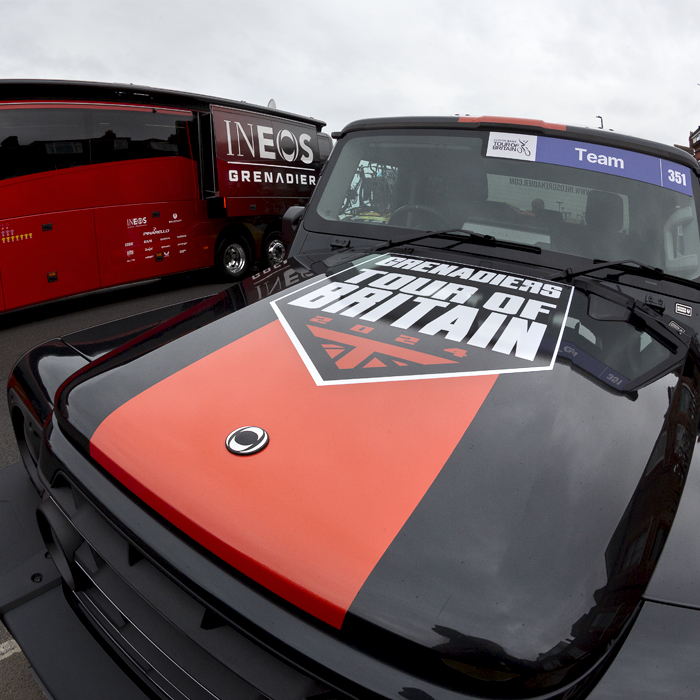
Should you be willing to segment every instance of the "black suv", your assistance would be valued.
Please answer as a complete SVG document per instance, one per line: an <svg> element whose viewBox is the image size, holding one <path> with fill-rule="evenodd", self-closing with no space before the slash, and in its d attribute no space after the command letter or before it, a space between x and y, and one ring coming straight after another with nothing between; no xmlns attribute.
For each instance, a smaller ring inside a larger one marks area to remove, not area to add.
<svg viewBox="0 0 700 700"><path fill-rule="evenodd" d="M514 118L425 118L360 120L343 129L307 209L290 209L284 221L291 260L212 297L75 333L38 346L19 361L8 383L10 409L24 463L0 472L0 491L11 526L2 531L6 563L0 583L2 617L55 699L86 697L86 688L101 688L100 697L451 700L462 698L688 698L700 684L700 471L694 448L700 418L698 164L680 149L606 132Z"/></svg>

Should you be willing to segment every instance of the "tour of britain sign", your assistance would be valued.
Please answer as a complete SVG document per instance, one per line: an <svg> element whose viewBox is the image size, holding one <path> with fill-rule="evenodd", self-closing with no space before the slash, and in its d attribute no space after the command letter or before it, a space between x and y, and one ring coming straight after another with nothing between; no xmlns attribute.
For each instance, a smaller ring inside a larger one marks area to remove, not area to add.
<svg viewBox="0 0 700 700"><path fill-rule="evenodd" d="M378 255L365 257L340 272L302 286L270 303L318 385L550 370L554 366L570 304L573 287L539 279L521 277L494 269L470 267L409 256Z"/></svg>

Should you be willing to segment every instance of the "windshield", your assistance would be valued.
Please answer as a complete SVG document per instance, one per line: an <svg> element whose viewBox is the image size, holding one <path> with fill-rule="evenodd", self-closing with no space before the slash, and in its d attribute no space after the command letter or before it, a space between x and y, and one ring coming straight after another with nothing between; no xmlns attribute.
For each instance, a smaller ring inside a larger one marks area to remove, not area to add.
<svg viewBox="0 0 700 700"><path fill-rule="evenodd" d="M406 130L402 132L376 132L347 136L334 166L324 179L322 194L309 218L337 233L375 239L396 239L397 229L438 230L455 228L491 235L498 239L536 245L546 249L594 259L610 260L633 259L690 280L700 276L700 239L693 193L696 179L689 167L640 153L585 142L520 134Z"/></svg>

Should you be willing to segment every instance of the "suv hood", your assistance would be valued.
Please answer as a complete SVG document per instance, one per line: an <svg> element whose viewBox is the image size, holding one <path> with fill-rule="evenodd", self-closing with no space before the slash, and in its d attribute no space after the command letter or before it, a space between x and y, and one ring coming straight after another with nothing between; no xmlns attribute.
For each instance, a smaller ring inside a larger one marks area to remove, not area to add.
<svg viewBox="0 0 700 700"><path fill-rule="evenodd" d="M540 371L489 368L472 374L383 375L385 380L340 381L308 365L315 359L291 315L282 314L286 292L247 307L239 287L195 307L87 366L63 385L55 403L60 426L101 466L153 510L236 570L370 652L430 677L483 694L529 695L570 681L592 667L624 632L633 618L673 522L692 451L699 376L694 353L676 357L676 371L650 379L634 394L613 390L583 361L576 363L573 343L551 346ZM270 443L257 454L239 456L227 451L226 436L243 425L265 429ZM422 367L416 346L407 345L405 355L366 354L362 371L371 372L371 362ZM336 365L349 352L339 337L317 336L317 350Z"/></svg>

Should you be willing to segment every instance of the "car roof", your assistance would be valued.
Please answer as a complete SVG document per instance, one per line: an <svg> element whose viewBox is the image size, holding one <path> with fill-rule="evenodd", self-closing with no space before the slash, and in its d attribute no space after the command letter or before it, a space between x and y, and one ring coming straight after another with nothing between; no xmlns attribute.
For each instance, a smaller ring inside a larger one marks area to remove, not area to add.
<svg viewBox="0 0 700 700"><path fill-rule="evenodd" d="M635 151L679 162L700 173L700 166L693 156L680 148L608 130L560 124L538 120L493 116L417 116L387 117L357 120L350 123L339 132L334 132L333 137L337 139L354 132L381 129L440 129L498 131L550 136L563 139L580 140L592 143Z"/></svg>

